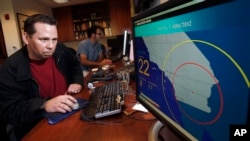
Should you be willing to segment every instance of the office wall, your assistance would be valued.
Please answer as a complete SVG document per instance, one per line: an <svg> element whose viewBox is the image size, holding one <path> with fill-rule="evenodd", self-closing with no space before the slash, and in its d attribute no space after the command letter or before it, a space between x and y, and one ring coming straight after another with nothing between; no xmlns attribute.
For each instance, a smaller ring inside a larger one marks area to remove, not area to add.
<svg viewBox="0 0 250 141"><path fill-rule="evenodd" d="M48 15L52 15L52 11L51 8L40 3L35 1L36 0L12 0L13 2L13 6L16 13L21 13L26 15L30 15L39 13L43 13Z"/></svg>
<svg viewBox="0 0 250 141"><path fill-rule="evenodd" d="M6 48L7 54L8 56L18 49L20 45L18 31L18 27L17 29L15 14L13 8L12 1L10 0L4 0L0 1L0 13L2 26ZM5 19L5 16L6 14L9 15L9 20Z"/></svg>
<svg viewBox="0 0 250 141"><path fill-rule="evenodd" d="M50 8L32 0L1 0L0 3L0 18L2 25L5 43L6 45L7 55L9 56L21 48L21 38L19 33L19 29L17 19L16 13L19 13L27 15L31 15L37 13L42 13L50 15L52 15L52 11L51 8ZM6 14L8 14L10 18L8 19L10 20L6 20L5 17Z"/></svg>

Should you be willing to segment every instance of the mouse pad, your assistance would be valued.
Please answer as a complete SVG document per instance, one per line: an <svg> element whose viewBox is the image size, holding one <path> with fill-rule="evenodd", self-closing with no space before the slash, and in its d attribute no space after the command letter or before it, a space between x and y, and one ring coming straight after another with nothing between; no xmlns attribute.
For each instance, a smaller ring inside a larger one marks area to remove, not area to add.
<svg viewBox="0 0 250 141"><path fill-rule="evenodd" d="M55 112L51 113L47 113L45 114L45 118L49 119L48 120L48 123L51 124L55 124L64 119L68 117L79 110L83 108L87 105L87 100L80 98L76 98L79 105L79 109L73 110L71 112L63 113Z"/></svg>

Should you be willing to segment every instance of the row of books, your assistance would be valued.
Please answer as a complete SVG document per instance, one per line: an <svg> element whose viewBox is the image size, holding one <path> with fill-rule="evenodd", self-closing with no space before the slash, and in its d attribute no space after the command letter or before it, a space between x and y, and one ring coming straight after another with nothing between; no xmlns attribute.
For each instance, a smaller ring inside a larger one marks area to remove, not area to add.
<svg viewBox="0 0 250 141"><path fill-rule="evenodd" d="M80 39L87 38L87 31L81 31L79 32L75 32L75 38L76 40ZM104 36L112 36L112 31L110 27L106 28L104 28Z"/></svg>
<svg viewBox="0 0 250 141"><path fill-rule="evenodd" d="M101 21L91 21L85 22L79 23L81 22L77 23L74 23L74 31L79 31L86 30L93 25L97 25L102 27L105 28L110 27L110 25L107 21L103 20L99 20Z"/></svg>

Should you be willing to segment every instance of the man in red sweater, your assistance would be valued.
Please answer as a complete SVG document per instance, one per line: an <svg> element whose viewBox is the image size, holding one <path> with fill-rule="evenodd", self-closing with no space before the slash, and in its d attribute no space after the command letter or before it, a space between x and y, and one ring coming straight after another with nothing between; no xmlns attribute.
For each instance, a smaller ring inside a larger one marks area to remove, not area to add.
<svg viewBox="0 0 250 141"><path fill-rule="evenodd" d="M56 21L52 17L41 14L36 14L27 18L24 23L24 29L23 40L26 45L7 59L0 68L0 116L0 124L6 125L7 124L13 126L17 139L20 140L39 120L43 118L46 113L55 112L65 113L72 111L77 101L71 94L78 93L82 90L83 78L80 63L76 57L76 56L71 53L68 47L63 44L57 42L58 37L56 25Z"/></svg>

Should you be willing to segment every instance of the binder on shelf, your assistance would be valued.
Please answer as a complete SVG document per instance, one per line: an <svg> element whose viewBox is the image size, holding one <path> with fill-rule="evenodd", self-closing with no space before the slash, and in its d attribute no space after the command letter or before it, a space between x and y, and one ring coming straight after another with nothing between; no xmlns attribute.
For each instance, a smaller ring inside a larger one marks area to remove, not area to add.
<svg viewBox="0 0 250 141"><path fill-rule="evenodd" d="M106 28L104 28L104 32L105 36L112 36L112 32L110 27Z"/></svg>
<svg viewBox="0 0 250 141"><path fill-rule="evenodd" d="M107 36L112 36L112 32L110 26L108 29L109 35Z"/></svg>
<svg viewBox="0 0 250 141"><path fill-rule="evenodd" d="M104 35L107 36L108 36L109 32L108 33L108 28L104 28Z"/></svg>

